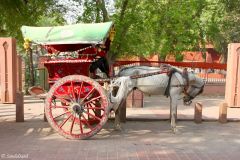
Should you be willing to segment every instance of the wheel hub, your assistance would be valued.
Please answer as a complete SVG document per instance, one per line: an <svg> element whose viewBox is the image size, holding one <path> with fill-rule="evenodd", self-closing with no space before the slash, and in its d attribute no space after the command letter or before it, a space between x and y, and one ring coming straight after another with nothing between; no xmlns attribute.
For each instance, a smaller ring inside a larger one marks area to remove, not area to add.
<svg viewBox="0 0 240 160"><path fill-rule="evenodd" d="M84 110L84 108L77 103L73 103L71 106L73 112L74 112L78 114L82 114Z"/></svg>

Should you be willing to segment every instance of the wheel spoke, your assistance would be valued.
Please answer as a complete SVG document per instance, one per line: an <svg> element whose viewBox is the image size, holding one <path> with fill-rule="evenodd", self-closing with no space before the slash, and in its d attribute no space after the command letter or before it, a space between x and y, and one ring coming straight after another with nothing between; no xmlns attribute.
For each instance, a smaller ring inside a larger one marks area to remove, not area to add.
<svg viewBox="0 0 240 160"><path fill-rule="evenodd" d="M67 98L70 99L72 98L68 96L56 95L55 94L56 99L59 99L62 103L66 103L66 104L71 102L67 101Z"/></svg>
<svg viewBox="0 0 240 160"><path fill-rule="evenodd" d="M82 125L81 116L79 114L79 125L81 134L83 134L83 129Z"/></svg>
<svg viewBox="0 0 240 160"><path fill-rule="evenodd" d="M62 128L63 126L73 115L72 114L70 115L63 121L59 127Z"/></svg>
<svg viewBox="0 0 240 160"><path fill-rule="evenodd" d="M96 88L92 88L90 92L88 92L88 93L81 101L81 103L92 93L95 89Z"/></svg>
<svg viewBox="0 0 240 160"><path fill-rule="evenodd" d="M71 84L70 91L71 89L70 93L72 94L74 102L76 102L76 96L74 92L74 88L73 81L71 81Z"/></svg>
<svg viewBox="0 0 240 160"><path fill-rule="evenodd" d="M89 105L90 106L89 109L98 109L98 110L102 110L105 111L105 108L102 108L102 107L96 107L96 105L95 104L93 104L94 106L92 106L92 103L89 103ZM94 107L95 106L95 107Z"/></svg>
<svg viewBox="0 0 240 160"><path fill-rule="evenodd" d="M83 107L86 109L92 109L92 110L96 109L101 110L106 110L104 108L98 107Z"/></svg>
<svg viewBox="0 0 240 160"><path fill-rule="evenodd" d="M52 99L50 103L50 106L55 106L56 104L56 103L55 99Z"/></svg>
<svg viewBox="0 0 240 160"><path fill-rule="evenodd" d="M68 92L64 94L58 94L58 93L54 95L56 98L56 99L63 100L63 101L68 99L72 101L74 101L70 95L68 95L72 92L68 90ZM69 103L69 102L68 101L68 103Z"/></svg>
<svg viewBox="0 0 240 160"><path fill-rule="evenodd" d="M72 132L74 125L76 117L74 116L71 126L70 130L70 134L72 134Z"/></svg>
<svg viewBox="0 0 240 160"><path fill-rule="evenodd" d="M96 101L94 101L96 104L89 103L90 107L95 107L97 109L93 110L96 116L100 117L101 115L101 110L102 109L103 111L104 113L105 111L105 109L100 107L102 106L101 105L99 102L99 100L98 102ZM99 108L100 108L101 108L100 110ZM94 105L95 106L93 106L93 105Z"/></svg>
<svg viewBox="0 0 240 160"><path fill-rule="evenodd" d="M93 130L93 129L89 123L88 122L88 121L82 113L82 116L84 119L89 129Z"/></svg>
<svg viewBox="0 0 240 160"><path fill-rule="evenodd" d="M92 105L91 104L95 106L97 105L94 103L96 101L92 101L88 104Z"/></svg>
<svg viewBox="0 0 240 160"><path fill-rule="evenodd" d="M87 112L89 112L89 109L87 107ZM89 115L87 115L88 117L88 119L90 119ZM88 105L87 104L87 106L88 106Z"/></svg>
<svg viewBox="0 0 240 160"><path fill-rule="evenodd" d="M100 96L93 98L90 100L84 103L83 105L85 105L98 99L102 97Z"/></svg>
<svg viewBox="0 0 240 160"><path fill-rule="evenodd" d="M61 108L68 109L69 106L50 106L50 108Z"/></svg>
<svg viewBox="0 0 240 160"><path fill-rule="evenodd" d="M68 113L70 113L70 111L67 111L53 118L54 119L58 118Z"/></svg>
<svg viewBox="0 0 240 160"><path fill-rule="evenodd" d="M100 121L102 120L98 117L88 112L84 111L84 113L85 113Z"/></svg>
<svg viewBox="0 0 240 160"><path fill-rule="evenodd" d="M81 96L81 92L83 84L83 80L81 83L80 89L78 95L78 100L77 100L79 104Z"/></svg>

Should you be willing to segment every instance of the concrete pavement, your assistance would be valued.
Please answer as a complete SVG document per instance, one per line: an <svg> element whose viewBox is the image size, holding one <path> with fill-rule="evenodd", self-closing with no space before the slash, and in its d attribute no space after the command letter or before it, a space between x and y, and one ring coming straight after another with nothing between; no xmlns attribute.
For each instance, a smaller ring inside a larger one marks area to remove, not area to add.
<svg viewBox="0 0 240 160"><path fill-rule="evenodd" d="M129 121L123 125L123 131L117 131L113 130L113 121L109 121L100 132L89 140L84 140L80 141L74 140L68 140L58 135L55 131L51 129L47 122L43 122L43 105L40 100L35 100L30 97L26 97L25 102L25 117L26 121L23 123L15 123L15 110L14 105L0 105L0 153L1 159L13 158L30 159L38 159L77 160L108 160L112 159L119 160L123 159L136 160L213 160L238 160L240 155L240 122L229 122L226 124L221 124L217 122L204 122L200 124L196 124L192 121L179 121L177 125L178 131L175 135L170 131L170 125L168 121ZM127 110L127 114L129 118L139 119L146 118L151 119L168 117L168 99L162 100L158 97L146 97L144 103L145 107L141 109L132 108ZM202 101L205 108L203 111L204 118L212 120L218 115L218 110L216 110L218 103L222 101L222 97L199 97L198 101ZM191 118L192 114L191 107L180 106L178 112L180 118ZM231 110L232 118L239 119L239 109Z"/></svg>

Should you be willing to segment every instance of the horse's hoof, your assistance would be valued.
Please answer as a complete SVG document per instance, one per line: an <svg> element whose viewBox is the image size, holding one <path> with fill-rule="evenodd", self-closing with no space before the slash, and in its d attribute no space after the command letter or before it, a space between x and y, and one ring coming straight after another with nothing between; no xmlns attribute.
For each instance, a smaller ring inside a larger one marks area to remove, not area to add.
<svg viewBox="0 0 240 160"><path fill-rule="evenodd" d="M175 135L177 131L177 128L175 126L173 129L172 127L172 131Z"/></svg>
<svg viewBox="0 0 240 160"><path fill-rule="evenodd" d="M119 125L118 125L114 127L114 130L117 131L122 131L122 127Z"/></svg>

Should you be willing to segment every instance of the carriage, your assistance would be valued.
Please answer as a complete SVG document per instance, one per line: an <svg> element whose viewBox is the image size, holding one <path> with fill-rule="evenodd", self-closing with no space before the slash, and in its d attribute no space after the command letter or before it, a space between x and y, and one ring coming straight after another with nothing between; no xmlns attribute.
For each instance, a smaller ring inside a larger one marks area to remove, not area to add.
<svg viewBox="0 0 240 160"><path fill-rule="evenodd" d="M50 88L46 96L45 103L45 114L50 125L60 134L69 139L85 139L90 137L97 133L103 126L106 123L108 114L110 109L109 102L106 91L103 87L104 81L93 79L97 77L96 70L90 71L93 64L106 56L107 53L114 35L114 26L112 22L104 22L106 23L86 24L78 24L66 26L50 27L37 27L23 26L21 29L24 37L26 41L39 45L47 51L46 60L42 62L47 69L48 73L48 81ZM105 65L105 69L107 70L105 63L101 65Z"/></svg>
<svg viewBox="0 0 240 160"><path fill-rule="evenodd" d="M48 71L48 81L51 87L46 96L45 101L45 114L49 123L53 129L63 136L70 139L86 139L94 135L100 131L107 120L109 112L113 109L115 112L115 127L120 125L118 110L121 102L135 87L149 95L154 94L167 94L170 98L170 106L171 126L173 131L176 132L176 118L178 101L182 92L184 92L183 103L190 104L194 98L202 92L204 85L203 80L190 73L171 66L155 67L148 67L144 66L124 68L120 70L118 78L109 78L109 68L106 59L106 54L110 47L114 34L114 26L112 22L104 22L106 23L86 24L77 24L68 26L50 27L34 27L22 26L22 32L27 41L42 46L48 53L48 58L43 62ZM96 67L105 73L105 78L95 79L100 76L96 72ZM111 86L105 85L107 83Z"/></svg>

